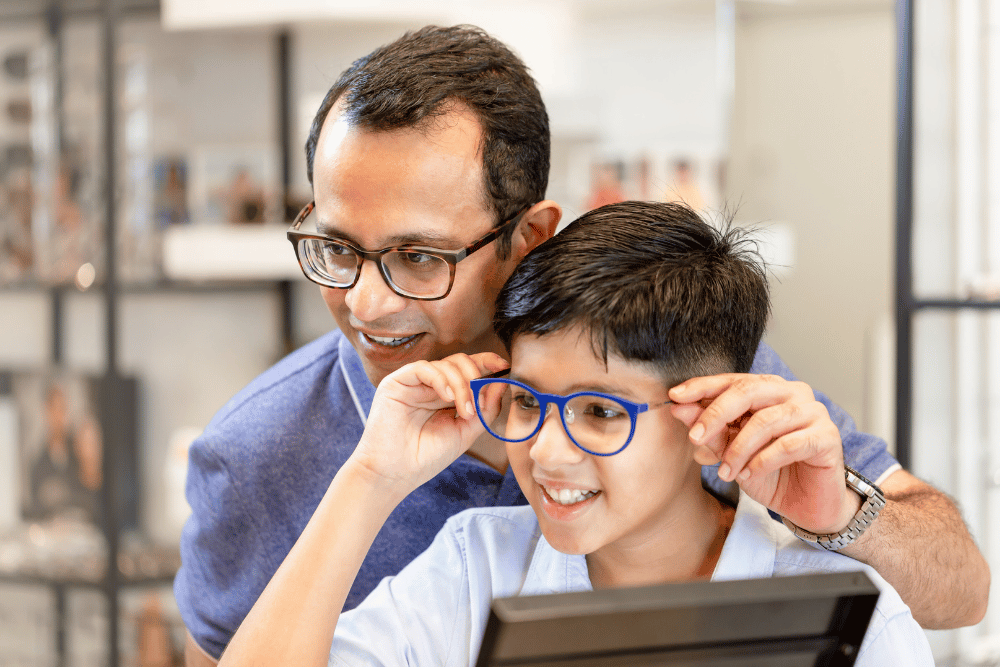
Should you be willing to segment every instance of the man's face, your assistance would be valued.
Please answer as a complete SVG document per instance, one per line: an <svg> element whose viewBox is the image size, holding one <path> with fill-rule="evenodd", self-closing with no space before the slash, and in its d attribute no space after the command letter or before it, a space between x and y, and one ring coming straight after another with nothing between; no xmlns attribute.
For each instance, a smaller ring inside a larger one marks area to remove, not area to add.
<svg viewBox="0 0 1000 667"><path fill-rule="evenodd" d="M606 366L593 352L589 336L577 328L542 336L520 335L513 341L511 377L545 393L565 395L582 391L599 391L653 406L638 416L634 435L628 447L614 456L600 457L582 451L568 438L556 409L550 411L537 435L525 442L507 443L508 458L524 494L535 511L546 540L559 551L621 561L622 553L641 560L642 555L670 553L669 543L687 532L679 529L693 513L689 509L701 494L700 467L693 461L693 449L684 424L672 417L668 406L655 407L667 399L667 389L649 367L610 355Z"/></svg>
<svg viewBox="0 0 1000 667"><path fill-rule="evenodd" d="M479 124L468 111L450 112L427 130L406 129L388 132L369 132L344 122L335 106L323 126L314 161L315 214L320 233L349 240L362 248L373 250L410 243L446 250L459 250L487 233L496 224L484 203ZM389 373L410 362L423 359L436 360L457 352L503 351L491 329L495 297L520 258L516 250L508 261L498 261L494 242L457 264L453 286L448 296L438 301L416 301L397 295L387 286L374 262L365 260L356 285L349 290L321 287L322 295L337 323L361 357L369 379L376 385Z"/></svg>

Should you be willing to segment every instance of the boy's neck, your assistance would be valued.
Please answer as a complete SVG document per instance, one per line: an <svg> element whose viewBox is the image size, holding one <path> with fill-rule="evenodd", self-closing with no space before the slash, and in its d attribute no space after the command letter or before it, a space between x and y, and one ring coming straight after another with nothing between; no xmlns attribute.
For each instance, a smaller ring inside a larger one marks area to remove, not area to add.
<svg viewBox="0 0 1000 667"><path fill-rule="evenodd" d="M681 519L672 523L659 533L662 539L652 538L634 549L608 549L587 556L589 574L594 589L638 586L711 578L735 518L735 509L717 498L703 488L699 488L697 493L690 496L692 502L673 514Z"/></svg>

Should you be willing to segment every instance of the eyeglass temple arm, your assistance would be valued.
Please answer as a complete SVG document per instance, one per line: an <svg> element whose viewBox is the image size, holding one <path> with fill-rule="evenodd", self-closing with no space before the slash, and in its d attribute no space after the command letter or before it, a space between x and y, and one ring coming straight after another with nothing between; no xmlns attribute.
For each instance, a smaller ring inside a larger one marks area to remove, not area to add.
<svg viewBox="0 0 1000 667"><path fill-rule="evenodd" d="M508 227L516 225L527 212L529 208L525 208L514 217L502 224L477 242L457 253L457 260L460 260L488 244L499 237Z"/></svg>
<svg viewBox="0 0 1000 667"><path fill-rule="evenodd" d="M311 201L302 209L293 222L291 229L297 231L304 221L313 210L315 207L315 202Z"/></svg>

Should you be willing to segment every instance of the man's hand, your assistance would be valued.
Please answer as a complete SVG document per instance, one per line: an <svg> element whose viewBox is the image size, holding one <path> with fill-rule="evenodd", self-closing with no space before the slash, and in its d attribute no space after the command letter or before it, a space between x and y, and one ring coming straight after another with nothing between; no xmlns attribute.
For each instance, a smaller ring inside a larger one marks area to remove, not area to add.
<svg viewBox="0 0 1000 667"><path fill-rule="evenodd" d="M788 381L776 376L737 374L724 374L692 379L670 390L669 397L678 404L672 408L673 414L690 428L690 436L696 447L696 461L708 465L721 461L719 476L725 481L736 480L747 495L804 529L819 534L835 533L846 527L861 506L861 498L845 485L843 450L839 432L824 406L816 400L810 387L804 383Z"/></svg>
<svg viewBox="0 0 1000 667"><path fill-rule="evenodd" d="M374 398L369 423L350 461L368 472L380 484L406 495L442 471L466 451L485 431L477 415L470 386L471 380L507 367L509 363L491 352L474 355L458 354L436 361L419 361L408 365L387 376L379 385Z"/></svg>
<svg viewBox="0 0 1000 667"><path fill-rule="evenodd" d="M673 415L689 426L691 440L699 446L695 458L705 466L722 461L719 476L727 481L736 479L747 494L804 529L821 534L841 531L861 506L861 497L846 487L843 472L843 454L840 435L808 385L771 376L723 375L690 380L670 390L669 397L681 405L672 406ZM944 494L900 469L880 483L888 502L877 519L860 538L840 552L871 566L897 590L917 621L926 629L950 629L979 623L986 613L991 573L953 502ZM838 506L836 512L825 512L820 505L825 502ZM839 505L836 488L841 490Z"/></svg>

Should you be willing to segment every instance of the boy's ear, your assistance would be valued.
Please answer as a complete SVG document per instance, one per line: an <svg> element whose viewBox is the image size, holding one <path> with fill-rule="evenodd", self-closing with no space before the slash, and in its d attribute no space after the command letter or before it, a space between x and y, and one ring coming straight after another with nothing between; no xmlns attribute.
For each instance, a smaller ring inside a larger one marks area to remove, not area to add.
<svg viewBox="0 0 1000 667"><path fill-rule="evenodd" d="M535 204L525 213L523 221L518 227L513 239L512 250L515 258L519 261L532 250L540 244L554 236L562 216L562 209L557 203L551 200L544 200Z"/></svg>

